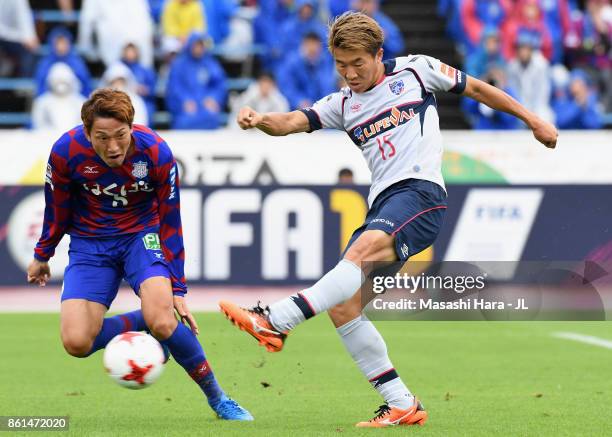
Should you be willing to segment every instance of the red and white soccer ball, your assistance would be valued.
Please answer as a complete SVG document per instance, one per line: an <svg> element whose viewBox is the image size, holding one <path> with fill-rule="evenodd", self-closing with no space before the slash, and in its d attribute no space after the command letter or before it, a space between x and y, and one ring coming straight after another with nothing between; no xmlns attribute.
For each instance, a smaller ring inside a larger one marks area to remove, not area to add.
<svg viewBox="0 0 612 437"><path fill-rule="evenodd" d="M103 358L104 367L111 378L121 386L132 389L142 389L154 383L160 376L163 371L165 358L162 348L158 341L146 333L130 331L116 336L106 346Z"/></svg>

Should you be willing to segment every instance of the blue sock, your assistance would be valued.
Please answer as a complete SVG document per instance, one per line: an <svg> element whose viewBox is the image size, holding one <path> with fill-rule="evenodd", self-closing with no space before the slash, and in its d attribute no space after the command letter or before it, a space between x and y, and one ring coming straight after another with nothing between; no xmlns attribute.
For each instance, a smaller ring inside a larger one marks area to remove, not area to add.
<svg viewBox="0 0 612 437"><path fill-rule="evenodd" d="M102 327L96 338L88 355L92 354L98 350L104 348L115 336L128 331L142 331L147 329L141 310L131 312L104 319Z"/></svg>
<svg viewBox="0 0 612 437"><path fill-rule="evenodd" d="M171 336L167 339L160 342L167 346L177 363L181 365L206 395L211 406L219 402L225 395L223 391L218 384L212 371L207 361L202 347L196 337L191 330L180 322Z"/></svg>

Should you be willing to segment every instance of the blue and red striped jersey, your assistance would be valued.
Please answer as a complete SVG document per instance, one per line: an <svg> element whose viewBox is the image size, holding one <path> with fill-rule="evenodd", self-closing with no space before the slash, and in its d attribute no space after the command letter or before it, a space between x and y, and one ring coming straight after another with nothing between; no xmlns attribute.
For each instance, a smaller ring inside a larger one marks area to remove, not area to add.
<svg viewBox="0 0 612 437"><path fill-rule="evenodd" d="M122 166L112 169L96 154L81 125L63 134L52 148L47 166L45 184L45 199L46 203L42 235L35 248L35 259L46 261L53 256L56 247L64 234L85 237L105 237L146 231L159 232L162 249L170 270L173 291L179 295L186 292L184 272L184 250L180 212L179 182L176 162L167 143L148 127L134 124L132 136L135 147L133 152L127 156Z"/></svg>

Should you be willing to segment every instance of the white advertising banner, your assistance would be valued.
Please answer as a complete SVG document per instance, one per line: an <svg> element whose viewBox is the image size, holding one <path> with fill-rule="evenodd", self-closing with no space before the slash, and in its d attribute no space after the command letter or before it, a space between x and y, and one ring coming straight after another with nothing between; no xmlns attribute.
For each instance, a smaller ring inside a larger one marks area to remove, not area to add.
<svg viewBox="0 0 612 437"><path fill-rule="evenodd" d="M472 188L468 193L466 198L444 258L447 261L513 261L521 259L525 245L529 236L544 193L541 188ZM499 271L495 272L496 279L507 279L512 277L517 263L497 263L498 268L510 269L503 272Z"/></svg>
<svg viewBox="0 0 612 437"><path fill-rule="evenodd" d="M353 170L356 184L369 184L370 175L360 152L344 133L327 131L281 137L271 137L256 131L219 130L215 131L171 131L159 133L170 145L181 167L183 183L190 185L242 185L278 183L287 185L318 184L336 184L339 170L345 167ZM557 149L550 150L537 143L529 131L480 132L472 131L445 131L444 135L445 149L443 172L448 183L573 184L612 183L612 131L561 131ZM45 165L52 144L58 137L58 133L20 130L0 132L0 141L3 150L0 177L0 185L42 185Z"/></svg>

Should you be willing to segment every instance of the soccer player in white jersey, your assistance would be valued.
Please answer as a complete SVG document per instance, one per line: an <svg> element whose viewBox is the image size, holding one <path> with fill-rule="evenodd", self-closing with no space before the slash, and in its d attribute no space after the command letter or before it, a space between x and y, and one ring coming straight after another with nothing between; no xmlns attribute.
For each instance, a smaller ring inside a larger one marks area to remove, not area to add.
<svg viewBox="0 0 612 437"><path fill-rule="evenodd" d="M370 272L371 261L404 261L433 243L441 226L446 206L446 194L441 173L442 141L434 92L449 91L470 97L492 108L518 117L532 130L536 139L547 147L555 148L558 133L554 126L542 120L502 91L428 56L412 55L383 62L383 33L377 22L362 13L348 12L336 18L330 27L328 44L338 71L349 86L316 102L311 108L285 113L259 113L248 107L241 108L237 121L242 129L255 128L274 136L331 128L345 131L363 154L372 173L372 184L368 200L370 207L364 224L355 231L339 263L311 287L263 308L243 309L230 302L220 301L221 310L236 325L250 334L271 352L280 351L287 335L296 325L322 312L328 312L346 348L364 375L385 400L373 419L356 424L363 427L422 424L427 420L427 413L399 377L388 356L385 342L372 323L363 316L359 289Z"/></svg>

